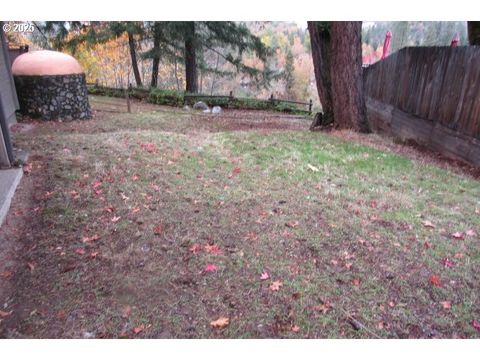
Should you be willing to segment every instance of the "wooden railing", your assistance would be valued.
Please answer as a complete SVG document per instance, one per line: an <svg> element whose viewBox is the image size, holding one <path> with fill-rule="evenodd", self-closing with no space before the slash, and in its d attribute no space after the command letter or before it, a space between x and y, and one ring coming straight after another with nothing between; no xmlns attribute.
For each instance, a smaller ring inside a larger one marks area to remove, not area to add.
<svg viewBox="0 0 480 360"><path fill-rule="evenodd" d="M274 98L273 94L267 99L236 97L233 95L233 91L230 91L229 95L211 95L183 93L178 92L183 98L183 104L190 104L193 102L202 100L210 103L213 105L231 105L237 102L243 103L254 102L260 104L264 104L269 108L290 104L299 105L305 109L297 109L312 114L313 101L311 99L307 102L280 99ZM116 97L124 96L129 99L130 97L145 98L149 96L151 90L142 88L135 88L130 85L128 89L122 88L107 87L98 85L98 83L87 83L88 86L115 94Z"/></svg>

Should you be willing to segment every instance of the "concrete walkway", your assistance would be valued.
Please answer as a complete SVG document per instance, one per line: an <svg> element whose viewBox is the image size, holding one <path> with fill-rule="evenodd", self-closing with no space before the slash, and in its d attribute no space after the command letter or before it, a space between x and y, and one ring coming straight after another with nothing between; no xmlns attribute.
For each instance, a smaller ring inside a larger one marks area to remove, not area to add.
<svg viewBox="0 0 480 360"><path fill-rule="evenodd" d="M10 169L0 170L0 227L1 227L10 207L11 201L14 195L16 189L22 177L23 173L23 168L14 168Z"/></svg>

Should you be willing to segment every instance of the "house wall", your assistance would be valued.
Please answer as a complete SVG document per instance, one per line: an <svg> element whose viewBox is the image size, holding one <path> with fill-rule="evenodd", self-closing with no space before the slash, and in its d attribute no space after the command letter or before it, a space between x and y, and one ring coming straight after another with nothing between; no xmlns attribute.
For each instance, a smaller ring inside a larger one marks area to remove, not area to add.
<svg viewBox="0 0 480 360"><path fill-rule="evenodd" d="M10 143L10 136L8 126L16 122L15 112L18 107L18 101L16 94L14 82L10 70L10 61L8 55L8 48L4 36L3 31L0 31L0 38L1 42L0 47L0 125L0 167L9 167L13 159L13 155ZM3 25L0 21L0 26Z"/></svg>

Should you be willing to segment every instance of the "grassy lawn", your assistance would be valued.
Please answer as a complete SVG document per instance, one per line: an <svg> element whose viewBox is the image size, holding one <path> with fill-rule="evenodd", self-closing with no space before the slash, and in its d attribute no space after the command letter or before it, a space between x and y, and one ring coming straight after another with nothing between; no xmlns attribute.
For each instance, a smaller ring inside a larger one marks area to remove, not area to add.
<svg viewBox="0 0 480 360"><path fill-rule="evenodd" d="M9 279L15 286L10 315L0 325L1 335L9 337L271 338L333 338L478 337L480 333L472 324L480 319L480 182L467 175L332 135L307 131L309 122L301 119L268 120L279 114L227 112L221 116L197 115L175 109L135 106L133 114L115 113L119 100L92 97L93 108L103 108L93 121L37 124L32 131L14 134L15 143L31 151L31 171L24 180L31 183L34 203L26 209L15 199L12 217L22 224L12 235L22 247ZM224 316L230 324L215 329L210 323Z"/></svg>

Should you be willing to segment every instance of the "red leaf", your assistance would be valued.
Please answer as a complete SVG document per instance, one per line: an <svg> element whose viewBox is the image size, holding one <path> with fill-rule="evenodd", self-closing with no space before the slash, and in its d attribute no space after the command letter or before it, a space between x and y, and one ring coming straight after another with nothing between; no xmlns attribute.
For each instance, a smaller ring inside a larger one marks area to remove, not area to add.
<svg viewBox="0 0 480 360"><path fill-rule="evenodd" d="M216 245L205 245L205 249L207 253L209 253L213 255L219 255L221 251L220 252L220 248Z"/></svg>
<svg viewBox="0 0 480 360"><path fill-rule="evenodd" d="M85 250L81 248L77 248L75 251L75 253L80 254L78 255L83 255L87 252Z"/></svg>
<svg viewBox="0 0 480 360"><path fill-rule="evenodd" d="M294 228L298 226L299 224L299 222L297 221L292 221L285 223L285 227L286 226L290 228Z"/></svg>
<svg viewBox="0 0 480 360"><path fill-rule="evenodd" d="M0 277L7 278L9 278L14 274L10 271L5 271L1 273L0 272Z"/></svg>
<svg viewBox="0 0 480 360"><path fill-rule="evenodd" d="M270 274L269 276L268 271L267 273L266 271L262 273L260 277L261 280L268 280L270 278Z"/></svg>
<svg viewBox="0 0 480 360"><path fill-rule="evenodd" d="M476 330L480 331L480 322L479 322L476 320L472 320L471 324Z"/></svg>
<svg viewBox="0 0 480 360"><path fill-rule="evenodd" d="M470 229L471 230L467 230L466 233L467 236L476 236L477 234L474 230Z"/></svg>
<svg viewBox="0 0 480 360"><path fill-rule="evenodd" d="M456 233L452 233L451 236L456 239L463 240L464 240L465 236L465 233L463 232L454 232Z"/></svg>
<svg viewBox="0 0 480 360"><path fill-rule="evenodd" d="M442 305L443 309L448 310L450 310L452 305L451 302L452 301L441 301L440 304Z"/></svg>
<svg viewBox="0 0 480 360"><path fill-rule="evenodd" d="M451 268L456 265L455 264L455 263L451 261L448 257L446 257L442 259L442 263L445 268Z"/></svg>
<svg viewBox="0 0 480 360"><path fill-rule="evenodd" d="M155 226L153 230L154 234L157 235L161 235L164 229L164 226L162 224L158 224L160 225Z"/></svg>
<svg viewBox="0 0 480 360"><path fill-rule="evenodd" d="M102 182L101 181L97 181L93 183L92 186L93 189L96 190L100 187L102 186Z"/></svg>
<svg viewBox="0 0 480 360"><path fill-rule="evenodd" d="M273 291L278 291L281 289L279 288L283 286L283 283L279 281L274 281L269 287L270 290Z"/></svg>
<svg viewBox="0 0 480 360"><path fill-rule="evenodd" d="M433 286L438 287L442 287L442 283L440 277L437 275L432 275L430 278L430 282Z"/></svg>
<svg viewBox="0 0 480 360"><path fill-rule="evenodd" d="M144 144L140 144L141 149L151 154L154 153L158 152L158 149L154 144L150 143L142 143Z"/></svg>
<svg viewBox="0 0 480 360"><path fill-rule="evenodd" d="M92 242L96 241L100 239L100 236L96 234L90 237L86 237L88 236L82 238L82 242L86 243L91 242Z"/></svg>
<svg viewBox="0 0 480 360"><path fill-rule="evenodd" d="M189 249L189 251L193 253L194 254L195 254L201 251L201 246L198 244L193 244Z"/></svg>
<svg viewBox="0 0 480 360"><path fill-rule="evenodd" d="M240 173L241 171L240 167L236 167L232 170L232 174L235 175Z"/></svg>
<svg viewBox="0 0 480 360"><path fill-rule="evenodd" d="M431 221L427 220L426 219L423 223L424 227L433 228L435 228L435 226Z"/></svg>
<svg viewBox="0 0 480 360"><path fill-rule="evenodd" d="M96 258L99 253L100 252L93 252L91 253L90 254L91 259L92 258Z"/></svg>
<svg viewBox="0 0 480 360"><path fill-rule="evenodd" d="M142 332L151 327L150 323L149 325L140 324L142 325L139 326L134 328L133 331L136 334L138 334Z"/></svg>
<svg viewBox="0 0 480 360"><path fill-rule="evenodd" d="M204 272L214 272L218 269L216 265L209 263L211 264L207 264L204 270Z"/></svg>

